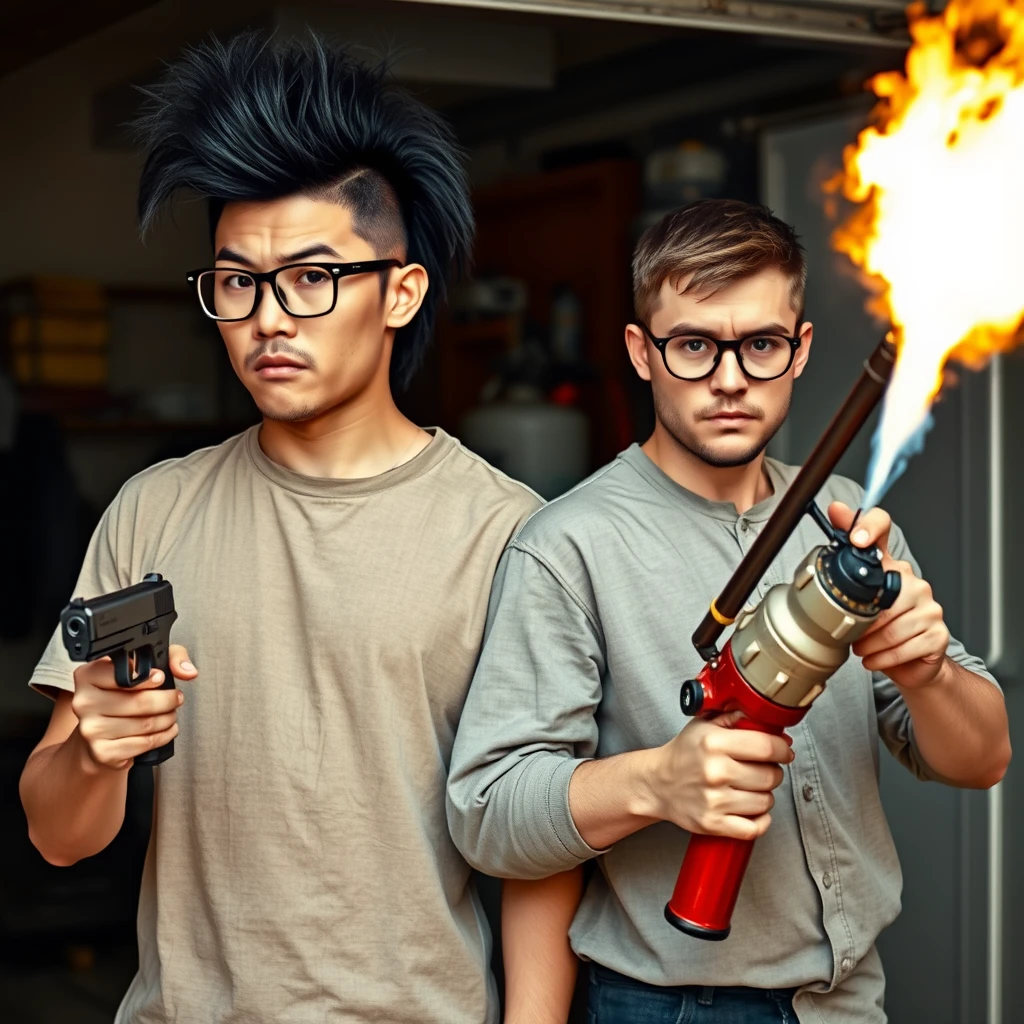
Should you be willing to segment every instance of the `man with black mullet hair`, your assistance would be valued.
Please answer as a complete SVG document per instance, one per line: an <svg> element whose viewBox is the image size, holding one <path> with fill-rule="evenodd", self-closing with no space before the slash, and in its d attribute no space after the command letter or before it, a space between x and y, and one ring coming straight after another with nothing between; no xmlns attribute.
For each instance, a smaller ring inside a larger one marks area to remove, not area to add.
<svg viewBox="0 0 1024 1024"><path fill-rule="evenodd" d="M175 756L156 769L154 820L138 911L140 968L118 1012L117 1024L311 1024L319 1021L466 1024L497 1020L487 929L466 865L447 833L444 797L451 746L481 641L490 583L502 548L540 501L437 430L424 431L398 412L390 384L406 385L422 359L448 276L465 262L473 228L461 155L444 121L390 84L384 69L365 66L315 37L297 43L245 34L189 50L152 90L138 129L147 152L138 201L143 232L173 195L184 190L208 202L214 261L185 275L203 313L217 322L233 367L262 413L262 424L220 445L151 468L127 482L96 528L75 593L92 596L123 588L157 571L173 582L179 614L170 668L185 690L159 690L160 672L134 690L118 690L109 660L73 667L55 634L30 683L56 699L49 727L24 769L21 790L32 840L48 862L67 866L104 848L121 828L132 759L180 734Z"/></svg>

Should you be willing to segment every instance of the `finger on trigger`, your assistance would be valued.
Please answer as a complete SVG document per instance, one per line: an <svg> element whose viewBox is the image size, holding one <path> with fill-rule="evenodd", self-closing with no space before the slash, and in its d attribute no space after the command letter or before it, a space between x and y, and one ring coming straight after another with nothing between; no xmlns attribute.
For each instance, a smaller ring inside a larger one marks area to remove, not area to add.
<svg viewBox="0 0 1024 1024"><path fill-rule="evenodd" d="M152 669L148 678L132 686L131 689L137 690L140 689L150 689L159 688L164 682L165 676L162 670L158 669Z"/></svg>
<svg viewBox="0 0 1024 1024"><path fill-rule="evenodd" d="M106 717L125 718L133 718L165 713L176 710L182 704L182 695L180 690L174 689L154 690L148 686L144 692L139 692L139 688L124 692L130 699L109 701L103 708L102 712Z"/></svg>

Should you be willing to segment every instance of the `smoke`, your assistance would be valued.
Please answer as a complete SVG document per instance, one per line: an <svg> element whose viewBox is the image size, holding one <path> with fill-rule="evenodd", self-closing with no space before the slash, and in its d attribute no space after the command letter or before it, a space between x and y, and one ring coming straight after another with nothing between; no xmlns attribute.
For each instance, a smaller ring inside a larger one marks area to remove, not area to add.
<svg viewBox="0 0 1024 1024"><path fill-rule="evenodd" d="M890 442L891 434L883 429L886 424L886 409L883 409L882 418L873 436L871 444L872 452L867 475L867 481L862 508L875 507L905 470L910 459L923 450L926 436L934 422L931 410L927 411L923 419L906 440L894 447Z"/></svg>

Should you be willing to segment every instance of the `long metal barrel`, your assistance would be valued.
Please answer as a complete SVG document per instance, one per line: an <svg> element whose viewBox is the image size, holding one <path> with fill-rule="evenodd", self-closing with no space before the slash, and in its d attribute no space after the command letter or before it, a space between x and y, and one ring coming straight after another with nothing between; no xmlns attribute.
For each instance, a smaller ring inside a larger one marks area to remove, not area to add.
<svg viewBox="0 0 1024 1024"><path fill-rule="evenodd" d="M842 455L877 405L891 376L895 361L895 347L884 339L865 362L863 371L853 388L744 558L693 634L692 642L705 660L714 656L717 642L724 628L736 618L761 578L795 528L810 502L828 479Z"/></svg>

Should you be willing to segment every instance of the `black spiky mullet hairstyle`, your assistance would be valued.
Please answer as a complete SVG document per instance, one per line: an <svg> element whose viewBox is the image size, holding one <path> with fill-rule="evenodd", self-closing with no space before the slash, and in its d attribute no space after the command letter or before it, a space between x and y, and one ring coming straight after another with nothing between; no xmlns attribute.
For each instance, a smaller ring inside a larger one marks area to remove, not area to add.
<svg viewBox="0 0 1024 1024"><path fill-rule="evenodd" d="M396 333L391 372L396 385L405 388L421 362L433 332L437 309L451 279L466 270L474 231L463 153L447 123L436 113L391 84L386 63L369 67L312 32L302 40L281 40L260 32L244 32L223 43L215 39L187 50L146 93L148 99L135 125L137 138L147 153L139 187L138 216L143 235L173 194L185 189L209 201L211 236L227 201L264 201L302 193L320 198L334 191L343 206L353 200L369 212L399 203L407 262L423 264L431 282L422 306L412 321ZM372 232L360 231L359 209L353 211L354 230L373 244Z"/></svg>

